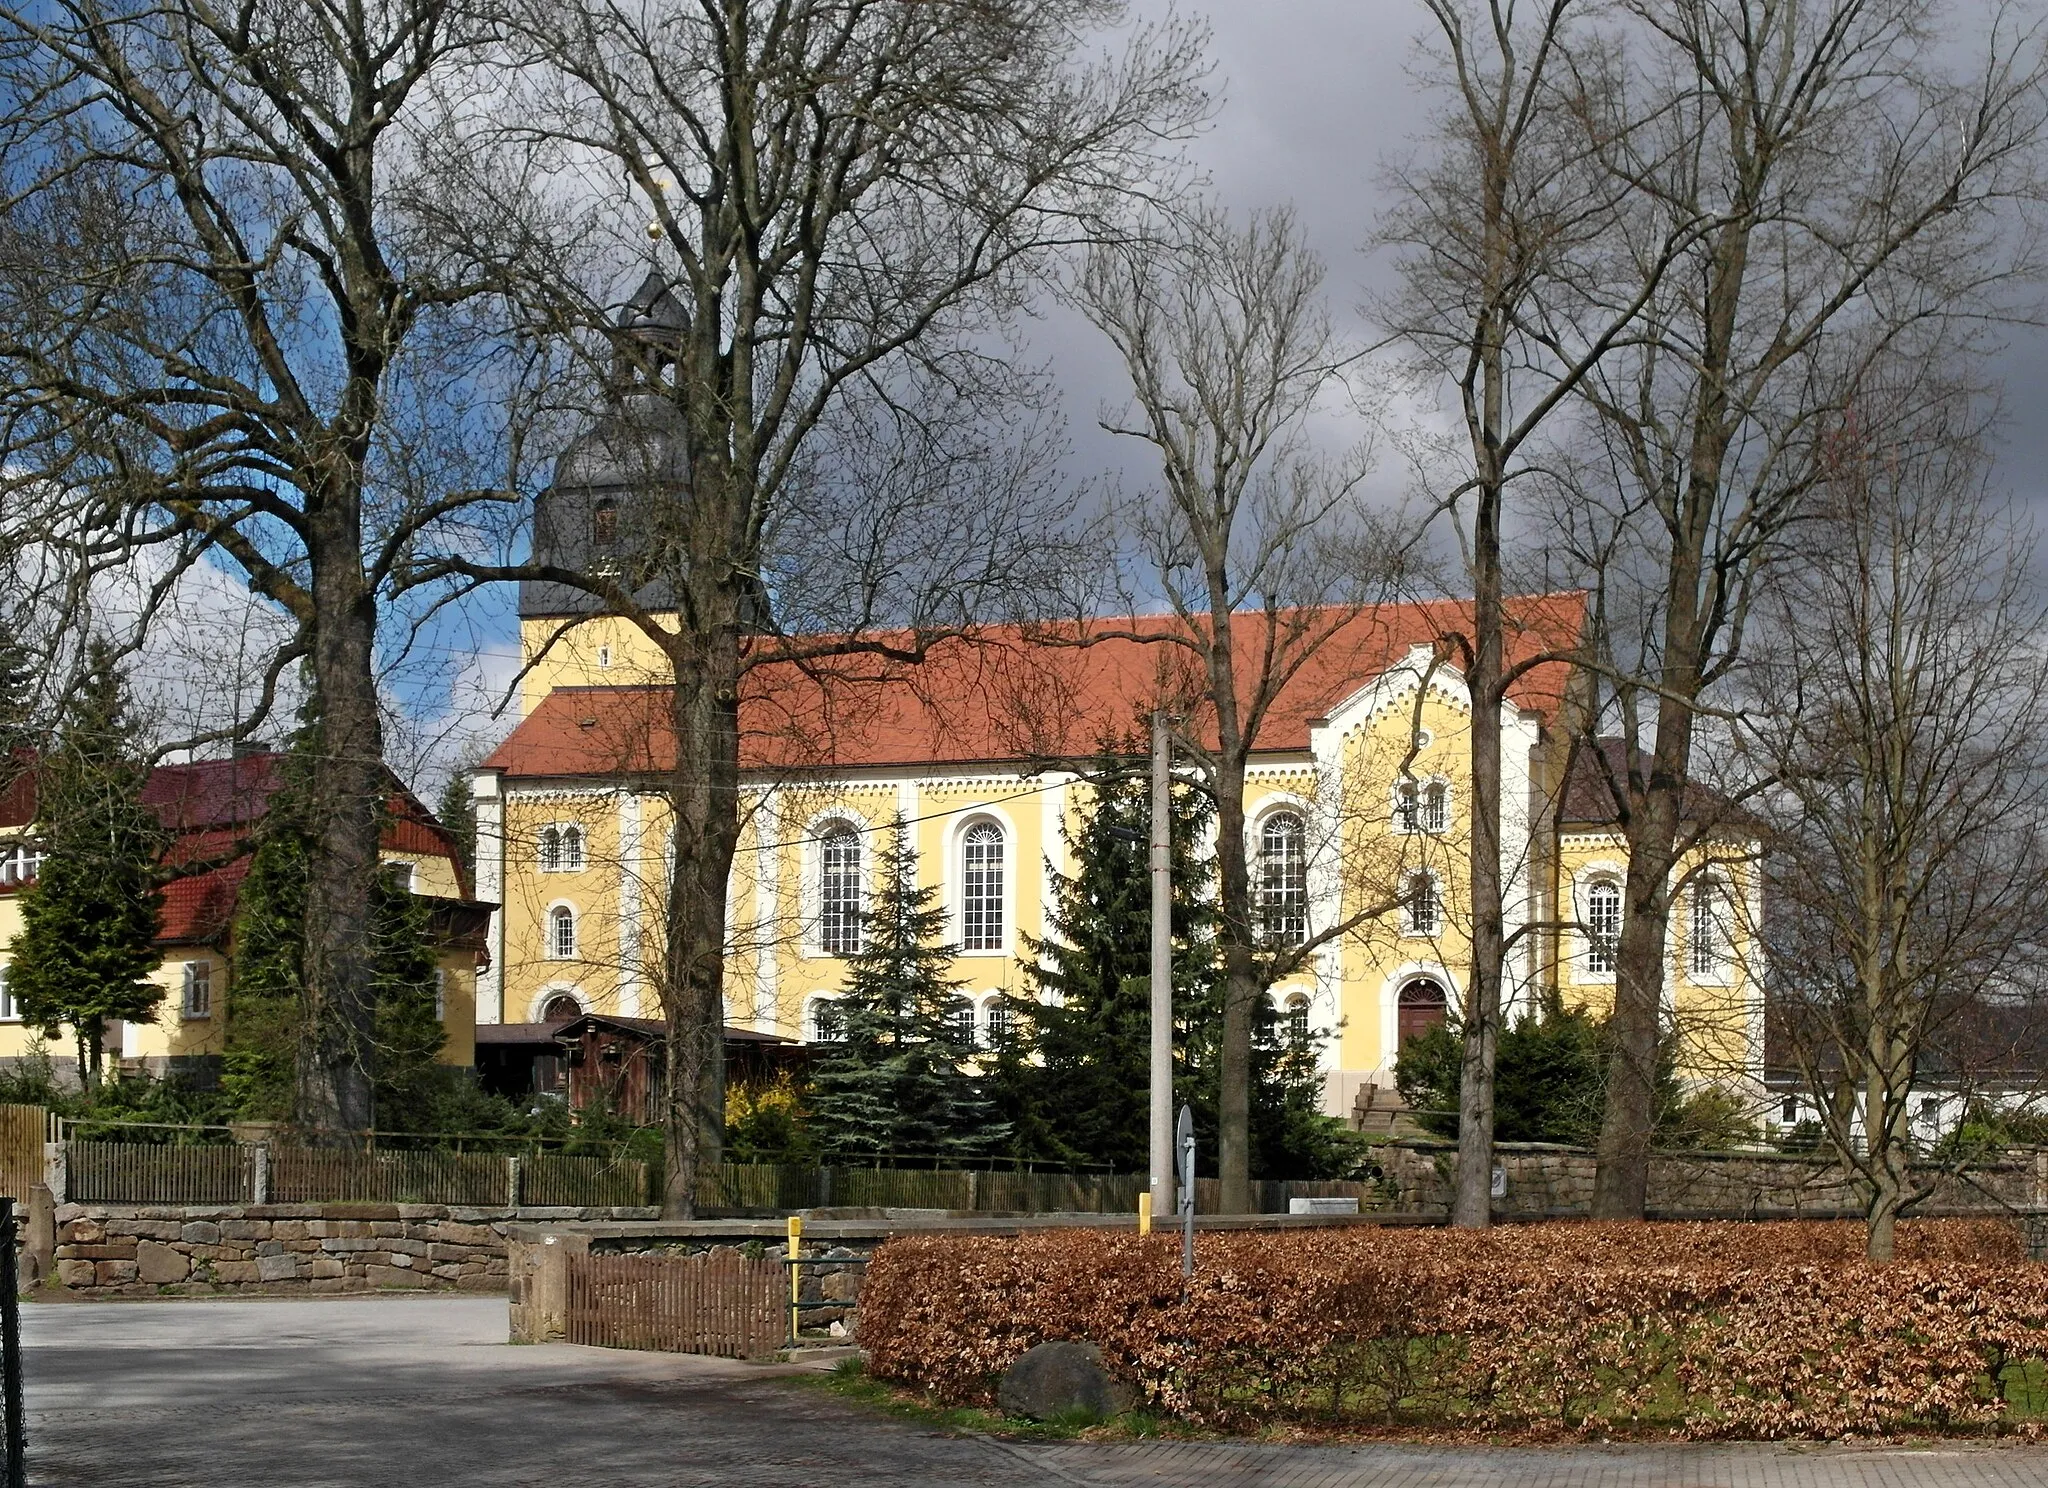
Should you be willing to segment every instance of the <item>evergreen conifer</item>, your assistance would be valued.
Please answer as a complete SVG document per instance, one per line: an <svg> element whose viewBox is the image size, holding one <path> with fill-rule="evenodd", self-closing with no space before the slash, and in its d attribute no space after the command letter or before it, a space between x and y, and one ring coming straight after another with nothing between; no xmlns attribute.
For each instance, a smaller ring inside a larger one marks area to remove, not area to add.
<svg viewBox="0 0 2048 1488"><path fill-rule="evenodd" d="M241 1119L287 1121L295 1113L296 1053L306 1030L303 921L313 841L307 808L311 754L318 746L318 724L306 725L281 764L284 780L269 802L237 901L222 1090ZM374 1048L369 1051L377 1125L388 1130L418 1130L431 1124L448 1079L436 1060L446 1034L434 1011L434 967L428 906L419 897L380 878L373 905L376 942Z"/></svg>
<svg viewBox="0 0 2048 1488"><path fill-rule="evenodd" d="M88 1088L97 1088L102 1074L105 1026L110 1020L152 1021L163 990L150 979L162 959L155 945L162 894L161 854L167 838L161 823L139 797L147 779L121 669L110 646L93 642L81 685L65 709L52 750L38 765L36 838L44 857L36 883L21 898L22 927L12 943L8 983L23 1021L55 1039L66 1024L75 1034L79 1079Z"/></svg>
<svg viewBox="0 0 2048 1488"><path fill-rule="evenodd" d="M454 840L463 875L467 879L473 874L476 824L470 772L458 769L450 778L443 790L436 815L442 826Z"/></svg>
<svg viewBox="0 0 2048 1488"><path fill-rule="evenodd" d="M959 1159L985 1155L997 1147L1006 1133L971 1066L976 1052L959 984L945 976L953 950L941 942L945 918L934 886L918 886L916 850L900 817L877 865L879 882L872 907L863 917L862 949L849 960L846 991L837 1004L842 1036L817 1069L810 1096L810 1130L825 1154L839 1158L890 1155Z"/></svg>

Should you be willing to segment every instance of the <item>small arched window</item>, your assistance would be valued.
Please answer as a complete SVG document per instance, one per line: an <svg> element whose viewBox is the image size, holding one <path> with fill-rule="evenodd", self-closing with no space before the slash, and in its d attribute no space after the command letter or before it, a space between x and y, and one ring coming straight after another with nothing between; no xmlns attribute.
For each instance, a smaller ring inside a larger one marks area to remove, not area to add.
<svg viewBox="0 0 2048 1488"><path fill-rule="evenodd" d="M1304 821L1299 814L1285 811L1268 816L1261 830L1259 886L1261 921L1264 938L1271 945L1300 945L1307 937L1307 887Z"/></svg>
<svg viewBox="0 0 2048 1488"><path fill-rule="evenodd" d="M560 994L548 998L541 1011L541 1021L545 1024L559 1024L572 1021L582 1015L582 1006L575 997L565 994Z"/></svg>
<svg viewBox="0 0 2048 1488"><path fill-rule="evenodd" d="M995 822L981 821L970 826L962 839L962 884L961 949L968 951L1002 951L1004 944L1004 832Z"/></svg>
<svg viewBox="0 0 2048 1488"><path fill-rule="evenodd" d="M1404 885L1403 900L1407 934L1420 937L1434 937L1441 932L1442 908L1435 875L1427 870L1415 870L1408 875Z"/></svg>
<svg viewBox="0 0 2048 1488"><path fill-rule="evenodd" d="M826 955L855 956L861 950L863 893L862 876L862 848L859 834L842 824L827 831L820 845L819 876L819 947Z"/></svg>
<svg viewBox="0 0 2048 1488"><path fill-rule="evenodd" d="M1287 998L1285 1005L1286 1028L1289 1041L1296 1048L1306 1047L1310 1038L1310 1005L1308 997L1298 992Z"/></svg>
<svg viewBox="0 0 2048 1488"><path fill-rule="evenodd" d="M955 1000L949 1007L946 1019L949 1039L958 1051L968 1051L974 1049L976 1042L976 1023L975 1010L972 1002L964 998Z"/></svg>
<svg viewBox="0 0 2048 1488"><path fill-rule="evenodd" d="M543 872L581 872L585 866L585 836L582 828L575 824L555 824L542 829L539 840L539 869Z"/></svg>
<svg viewBox="0 0 2048 1488"><path fill-rule="evenodd" d="M845 1022L842 1011L834 998L820 997L812 999L808 1011L808 1030L811 1041L819 1043L840 1043L845 1037Z"/></svg>
<svg viewBox="0 0 2048 1488"><path fill-rule="evenodd" d="M607 555L615 553L618 543L618 511L617 502L610 498L601 498L593 506L591 516L591 544L594 554Z"/></svg>
<svg viewBox="0 0 2048 1488"><path fill-rule="evenodd" d="M561 872L561 829L550 825L541 831L539 841L539 870L543 872Z"/></svg>
<svg viewBox="0 0 2048 1488"><path fill-rule="evenodd" d="M574 959L577 955L577 932L575 911L568 906L558 905L549 910L547 942L549 958L560 960Z"/></svg>
<svg viewBox="0 0 2048 1488"><path fill-rule="evenodd" d="M562 828L560 833L562 872L581 872L585 865L585 849L584 832L580 826L569 825Z"/></svg>
<svg viewBox="0 0 2048 1488"><path fill-rule="evenodd" d="M999 1048L1008 1040L1011 1026L1011 1011L1005 998L999 995L990 999L985 1003L984 1018L985 1042L989 1048Z"/></svg>
<svg viewBox="0 0 2048 1488"><path fill-rule="evenodd" d="M1603 880L1592 884L1587 891L1585 917L1587 943L1586 970L1593 975L1614 975L1617 949L1621 926L1621 891L1614 882Z"/></svg>

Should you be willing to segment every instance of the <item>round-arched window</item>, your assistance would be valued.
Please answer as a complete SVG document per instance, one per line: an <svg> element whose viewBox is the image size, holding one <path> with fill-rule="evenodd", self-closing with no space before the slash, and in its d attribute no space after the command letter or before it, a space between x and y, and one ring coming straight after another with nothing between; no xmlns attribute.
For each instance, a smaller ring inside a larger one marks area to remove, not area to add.
<svg viewBox="0 0 2048 1488"><path fill-rule="evenodd" d="M995 822L981 821L969 827L962 840L961 948L966 951L1001 951L1004 945L1004 832Z"/></svg>
<svg viewBox="0 0 2048 1488"><path fill-rule="evenodd" d="M845 1035L845 1022L843 1014L834 998L820 997L812 1000L809 1009L809 1039L819 1043L833 1043L842 1041Z"/></svg>
<svg viewBox="0 0 2048 1488"><path fill-rule="evenodd" d="M1296 993L1288 997L1285 1004L1286 1027L1289 1040L1297 1049L1306 1046L1310 1039L1310 1003L1307 995Z"/></svg>
<svg viewBox="0 0 2048 1488"><path fill-rule="evenodd" d="M819 947L826 955L857 956L862 944L863 886L863 855L860 835L844 823L829 828L821 839L819 861Z"/></svg>
<svg viewBox="0 0 2048 1488"><path fill-rule="evenodd" d="M559 1024L569 1022L580 1016L583 1010L580 1003L575 997L565 994L559 994L548 998L541 1011L541 1022L548 1024Z"/></svg>
<svg viewBox="0 0 2048 1488"><path fill-rule="evenodd" d="M1586 969L1593 975L1612 975L1615 970L1615 960L1621 926L1621 890L1613 881L1602 880L1591 884L1586 895L1585 921L1587 942Z"/></svg>
<svg viewBox="0 0 2048 1488"><path fill-rule="evenodd" d="M1261 830L1259 872L1261 928L1266 942L1275 945L1300 945L1307 938L1307 888L1304 820L1299 814L1283 810L1267 817Z"/></svg>
<svg viewBox="0 0 2048 1488"><path fill-rule="evenodd" d="M549 911L547 938L548 954L551 959L574 959L577 954L577 932L575 910L565 905L557 905Z"/></svg>

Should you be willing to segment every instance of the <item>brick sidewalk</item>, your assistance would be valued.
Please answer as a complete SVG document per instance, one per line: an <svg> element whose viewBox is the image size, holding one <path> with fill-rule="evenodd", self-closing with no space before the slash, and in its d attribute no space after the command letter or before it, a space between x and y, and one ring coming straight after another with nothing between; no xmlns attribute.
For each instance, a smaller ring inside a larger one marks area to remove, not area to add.
<svg viewBox="0 0 2048 1488"><path fill-rule="evenodd" d="M1167 1443L1158 1444L1025 1446L990 1442L1046 1476L1044 1481L1102 1488L1173 1485L1177 1488L2020 1488L2048 1484L2048 1450L2032 1447L1853 1448L1761 1445L1562 1448L1342 1447Z"/></svg>

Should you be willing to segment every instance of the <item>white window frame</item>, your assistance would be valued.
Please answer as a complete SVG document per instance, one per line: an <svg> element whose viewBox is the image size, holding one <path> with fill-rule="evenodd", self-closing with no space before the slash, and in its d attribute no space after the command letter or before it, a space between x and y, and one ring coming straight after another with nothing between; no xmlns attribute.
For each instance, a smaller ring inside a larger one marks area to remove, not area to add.
<svg viewBox="0 0 2048 1488"><path fill-rule="evenodd" d="M1262 943L1286 946L1303 945L1312 933L1311 894L1309 866L1309 814L1303 806L1289 800L1275 803L1261 813L1254 823L1251 859L1255 867L1255 889L1258 912L1257 929ZM1282 817L1292 818L1298 830L1299 860L1298 934L1279 939L1270 935L1272 901L1267 878L1268 860L1266 834L1275 822Z"/></svg>
<svg viewBox="0 0 2048 1488"><path fill-rule="evenodd" d="M1445 915L1442 879L1433 869L1418 867L1404 871L1401 882L1401 932L1404 938L1433 940L1442 937ZM1417 878L1427 880L1433 912L1432 923L1425 927L1414 916L1415 896L1412 891Z"/></svg>
<svg viewBox="0 0 2048 1488"><path fill-rule="evenodd" d="M536 865L540 873L579 873L585 871L588 861L588 832L579 821L556 821L544 825L537 836ZM555 840L554 855L551 863L549 851L549 838L552 833Z"/></svg>
<svg viewBox="0 0 2048 1488"><path fill-rule="evenodd" d="M990 812L977 810L963 817L954 828L951 850L952 916L957 954L963 957L1008 956L1011 952L1014 919L1015 877L1014 867L1016 834L1010 822ZM998 834L999 852L995 867L1001 878L994 911L999 919L999 935L992 941L970 946L967 939L968 875L966 857L970 836L979 829L991 829Z"/></svg>
<svg viewBox="0 0 2048 1488"><path fill-rule="evenodd" d="M1440 773L1423 776L1403 776L1396 779L1390 793L1391 818L1395 834L1403 836L1442 836L1450 831L1454 820L1454 796L1450 780ZM1441 810L1432 818L1428 813L1432 793L1436 794ZM1408 794L1412 790L1414 794L1413 814L1408 810Z"/></svg>
<svg viewBox="0 0 2048 1488"><path fill-rule="evenodd" d="M1005 994L999 990L982 995L978 1002L977 1019L977 1038L979 1046L990 1049L997 1048L1000 1039L1007 1031L1014 1015L1008 1006Z"/></svg>
<svg viewBox="0 0 2048 1488"><path fill-rule="evenodd" d="M0 963L0 1023L20 1023L22 1019L20 1011L13 998L9 978L9 966Z"/></svg>
<svg viewBox="0 0 2048 1488"><path fill-rule="evenodd" d="M842 999L840 994L820 991L806 998L803 1008L800 1032L802 1043L817 1044L839 1041L820 1038L819 1012L824 1008L837 1005ZM842 1021L838 1030L843 1035L844 1030Z"/></svg>
<svg viewBox="0 0 2048 1488"><path fill-rule="evenodd" d="M444 966L436 965L433 972L434 992L434 1015L437 1021L445 1021L447 1014L447 970Z"/></svg>
<svg viewBox="0 0 2048 1488"><path fill-rule="evenodd" d="M181 974L180 1021L210 1021L213 1016L213 965L207 958L183 961ZM203 997L198 995L203 988Z"/></svg>
<svg viewBox="0 0 2048 1488"><path fill-rule="evenodd" d="M1305 1047L1313 1038L1312 1015L1312 1000L1307 993L1298 990L1287 994L1281 1003L1281 1012L1287 1038L1298 1047Z"/></svg>
<svg viewBox="0 0 2048 1488"><path fill-rule="evenodd" d="M381 864L382 871L393 881L395 886L402 887L407 893L419 894L418 882L419 864L411 860L387 860ZM402 869L404 876L401 882L398 875Z"/></svg>
<svg viewBox="0 0 2048 1488"><path fill-rule="evenodd" d="M1687 912L1684 957L1685 979L1695 986L1728 987L1734 982L1736 936L1732 916L1734 897L1732 885L1719 874L1709 873L1695 878L1685 894ZM1697 946L1702 908L1711 911L1713 959L1709 965L1701 966Z"/></svg>
<svg viewBox="0 0 2048 1488"><path fill-rule="evenodd" d="M816 818L806 833L807 843L803 856L804 952L811 957L845 960L865 946L864 918L870 904L873 857L868 840L867 824L847 812L833 812ZM856 894L851 949L828 949L825 936L825 886L826 854L831 841L843 833L852 836L860 856L854 872Z"/></svg>
<svg viewBox="0 0 2048 1488"><path fill-rule="evenodd" d="M581 959L580 917L575 906L564 901L555 901L547 907L544 917L544 959L552 961L572 961ZM567 914L570 930L570 948L566 954L560 951L556 931L560 916Z"/></svg>
<svg viewBox="0 0 2048 1488"><path fill-rule="evenodd" d="M1588 870L1575 885L1578 954L1575 958L1575 980L1587 984L1607 985L1614 983L1621 924L1625 914L1621 876L1615 869ZM1594 899L1604 893L1611 893L1615 901L1613 935L1603 941L1594 924ZM1598 964L1604 953L1606 966Z"/></svg>
<svg viewBox="0 0 2048 1488"><path fill-rule="evenodd" d="M47 855L25 840L18 840L0 845L0 887L19 887L34 882L39 876L40 869Z"/></svg>

